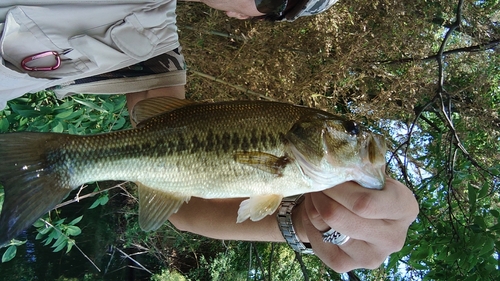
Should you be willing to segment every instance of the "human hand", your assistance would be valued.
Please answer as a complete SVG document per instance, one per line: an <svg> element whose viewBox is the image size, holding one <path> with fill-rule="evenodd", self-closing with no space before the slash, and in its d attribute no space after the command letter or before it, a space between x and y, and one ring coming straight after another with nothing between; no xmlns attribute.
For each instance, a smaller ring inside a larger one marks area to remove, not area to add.
<svg viewBox="0 0 500 281"><path fill-rule="evenodd" d="M412 193L406 186L391 178L387 178L384 190L373 190L364 188L353 182L344 183L322 192L307 194L304 202L297 206L299 210L295 222L299 237L304 242L309 241L316 255L327 265L337 272L346 272L358 268L374 269L381 265L389 254L401 250L404 244L409 226L415 219L419 211L417 202ZM350 237L349 241L340 246L323 242L322 233L331 228Z"/></svg>

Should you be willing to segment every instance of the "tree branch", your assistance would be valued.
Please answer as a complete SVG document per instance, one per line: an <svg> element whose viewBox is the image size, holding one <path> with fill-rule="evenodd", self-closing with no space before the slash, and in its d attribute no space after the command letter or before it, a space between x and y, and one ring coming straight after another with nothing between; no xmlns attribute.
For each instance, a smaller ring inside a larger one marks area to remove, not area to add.
<svg viewBox="0 0 500 281"><path fill-rule="evenodd" d="M488 50L495 50L500 44L500 39L497 39L486 42L477 45L459 48L442 52L442 56L447 56L452 54L463 53L467 52L468 53L473 53ZM403 58L394 60L372 61L372 63L383 64L397 64L413 62L423 62L430 61L438 59L438 54L432 55L422 58Z"/></svg>

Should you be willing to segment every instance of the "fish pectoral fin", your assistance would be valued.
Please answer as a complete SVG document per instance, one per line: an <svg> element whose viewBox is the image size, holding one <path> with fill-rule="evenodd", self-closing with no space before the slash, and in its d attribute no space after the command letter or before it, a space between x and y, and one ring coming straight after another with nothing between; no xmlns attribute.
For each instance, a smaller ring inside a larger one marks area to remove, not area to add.
<svg viewBox="0 0 500 281"><path fill-rule="evenodd" d="M190 196L179 195L165 192L151 188L141 183L137 182L139 196L139 224L142 230L147 231L152 231L158 229L161 225L165 223L170 216L178 211L182 204L190 200Z"/></svg>
<svg viewBox="0 0 500 281"><path fill-rule="evenodd" d="M272 154L261 152L256 151L254 152L236 152L234 155L235 161L242 164L248 165L263 171L280 176L282 175L282 172L286 165L290 163L290 159L286 156L278 157Z"/></svg>
<svg viewBox="0 0 500 281"><path fill-rule="evenodd" d="M281 203L283 196L278 194L269 194L267 195L260 195L252 197L241 202L238 212L237 223L240 223L244 221L249 218L253 221L258 221L264 218L265 216L273 214Z"/></svg>
<svg viewBox="0 0 500 281"><path fill-rule="evenodd" d="M143 121L150 118L165 112L167 112L196 102L176 98L172 97L157 97L146 99L139 102L133 108L131 117L134 122L138 124Z"/></svg>

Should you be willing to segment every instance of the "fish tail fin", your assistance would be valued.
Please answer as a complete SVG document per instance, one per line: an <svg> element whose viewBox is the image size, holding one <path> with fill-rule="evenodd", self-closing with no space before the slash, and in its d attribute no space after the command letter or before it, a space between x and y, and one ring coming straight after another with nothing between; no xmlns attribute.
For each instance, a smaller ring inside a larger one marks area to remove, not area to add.
<svg viewBox="0 0 500 281"><path fill-rule="evenodd" d="M0 247L4 246L32 224L40 217L50 210L67 196L72 189L61 182L61 177L54 174L53 167L47 164L46 153L47 148L57 143L58 135L50 133L25 133L0 134L0 183L4 188L4 200L0 216Z"/></svg>

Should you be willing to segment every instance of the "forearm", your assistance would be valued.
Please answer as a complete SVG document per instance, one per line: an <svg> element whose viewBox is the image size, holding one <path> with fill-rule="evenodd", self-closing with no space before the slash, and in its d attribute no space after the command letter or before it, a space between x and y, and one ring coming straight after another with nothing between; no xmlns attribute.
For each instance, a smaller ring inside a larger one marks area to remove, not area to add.
<svg viewBox="0 0 500 281"><path fill-rule="evenodd" d="M255 222L248 220L242 223L236 223L238 207L243 199L212 199L210 200L198 198L191 198L190 202L183 205L177 213L173 215L169 219L175 227L182 231L187 231L208 237L217 239L232 240L259 241L278 242L284 242L284 239L279 229L275 215L270 215L259 221Z"/></svg>

